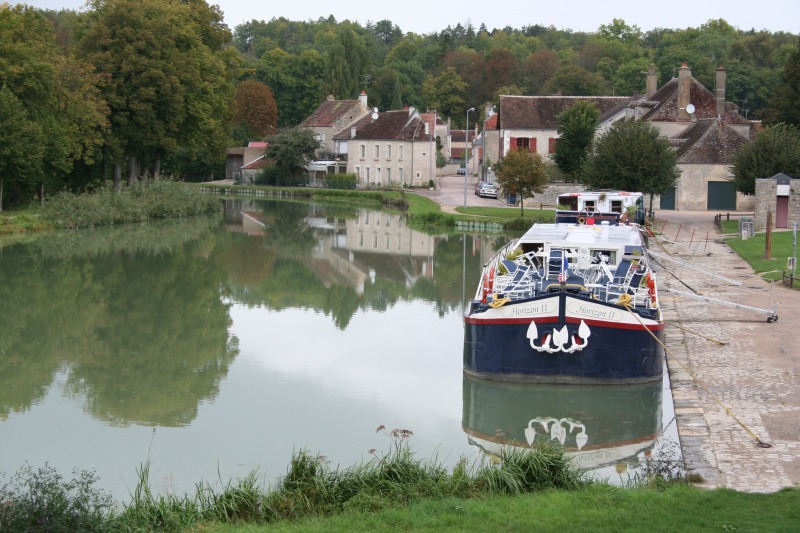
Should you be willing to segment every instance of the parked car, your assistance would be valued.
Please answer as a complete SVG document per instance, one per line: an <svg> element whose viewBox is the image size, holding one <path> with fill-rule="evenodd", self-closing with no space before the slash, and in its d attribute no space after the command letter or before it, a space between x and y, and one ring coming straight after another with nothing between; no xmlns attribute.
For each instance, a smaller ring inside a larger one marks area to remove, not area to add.
<svg viewBox="0 0 800 533"><path fill-rule="evenodd" d="M498 198L498 191L495 185L490 183L484 183L478 188L477 195L480 197L487 197Z"/></svg>
<svg viewBox="0 0 800 533"><path fill-rule="evenodd" d="M459 167L457 170L457 175L466 175L466 168L464 167Z"/></svg>
<svg viewBox="0 0 800 533"><path fill-rule="evenodd" d="M478 181L475 185L474 190L474 194L478 196L479 192L482 187L483 186L489 184L486 182L482 181Z"/></svg>

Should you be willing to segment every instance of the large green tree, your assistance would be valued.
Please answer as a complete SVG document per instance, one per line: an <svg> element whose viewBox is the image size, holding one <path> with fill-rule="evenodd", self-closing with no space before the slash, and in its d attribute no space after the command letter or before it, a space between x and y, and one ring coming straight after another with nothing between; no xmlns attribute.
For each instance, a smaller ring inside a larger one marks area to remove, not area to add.
<svg viewBox="0 0 800 533"><path fill-rule="evenodd" d="M438 76L429 76L425 81L422 89L424 98L429 108L436 109L440 116L460 117L456 121L459 125L462 114L464 119L466 121L464 96L467 88L467 84L456 72L452 67L446 69Z"/></svg>
<svg viewBox="0 0 800 533"><path fill-rule="evenodd" d="M355 98L359 93L362 86L362 77L367 75L367 51L364 39L347 26L343 26L339 30L336 40L329 50L326 62L326 82L330 93L339 99Z"/></svg>
<svg viewBox="0 0 800 533"><path fill-rule="evenodd" d="M265 154L268 159L272 161L277 170L290 177L296 177L304 171L306 164L314 158L315 150L319 148L319 142L314 139L313 132L306 128L292 128L267 137L268 145Z"/></svg>
<svg viewBox="0 0 800 533"><path fill-rule="evenodd" d="M782 122L800 126L800 39L784 65L783 82L771 102L769 113L767 118L774 122Z"/></svg>
<svg viewBox="0 0 800 533"><path fill-rule="evenodd" d="M91 163L102 142L102 129L106 122L106 107L98 92L99 78L92 73L90 66L80 61L58 46L51 24L43 14L31 8L22 6L0 7L0 85L3 89L2 104L2 151L13 151L0 164L8 202L14 204L29 201L36 191L61 189L67 184L66 179L76 162Z"/></svg>
<svg viewBox="0 0 800 533"><path fill-rule="evenodd" d="M118 188L119 168L127 158L129 178L131 182L138 176L141 165L152 165L153 174L159 175L161 157L182 147L197 154L211 146L224 154L224 141L227 137L233 93L233 77L235 70L230 55L221 50L221 44L230 40L218 9L209 7L204 0L95 0L79 44L81 52L108 80L103 91L111 109L111 145L115 147L115 184Z"/></svg>
<svg viewBox="0 0 800 533"><path fill-rule="evenodd" d="M785 173L794 177L800 177L800 127L782 123L767 128L757 134L754 141L742 147L734 156L731 179L737 191L750 195L755 195L755 180L761 178L769 178L780 173Z"/></svg>
<svg viewBox="0 0 800 533"><path fill-rule="evenodd" d="M558 129L560 136L556 142L554 160L557 166L574 182L579 178L584 164L588 156L595 133L598 125L600 113L597 107L592 101L580 100L573 105L561 112L558 116Z"/></svg>
<svg viewBox="0 0 800 533"><path fill-rule="evenodd" d="M518 196L520 200L520 216L524 211L524 198L531 197L536 193L541 193L546 185L548 178L544 163L540 155L525 149L515 149L508 152L500 163L495 166L498 183L504 194L509 194Z"/></svg>
<svg viewBox="0 0 800 533"><path fill-rule="evenodd" d="M582 181L592 188L607 188L641 192L650 195L651 211L653 195L666 193L674 185L681 172L677 169L677 156L670 146L667 138L660 135L656 127L646 122L638 121L618 121L593 143L593 150L588 160Z"/></svg>

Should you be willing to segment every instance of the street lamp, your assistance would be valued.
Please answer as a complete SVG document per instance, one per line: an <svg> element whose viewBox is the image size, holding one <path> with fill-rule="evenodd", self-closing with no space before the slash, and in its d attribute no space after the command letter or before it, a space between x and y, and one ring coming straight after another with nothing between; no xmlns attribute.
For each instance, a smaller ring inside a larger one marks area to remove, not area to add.
<svg viewBox="0 0 800 533"><path fill-rule="evenodd" d="M464 186L464 207L467 208L467 168L469 156L469 149L468 136L469 130L469 112L476 110L473 106L466 111L466 118L465 141L465 151Z"/></svg>

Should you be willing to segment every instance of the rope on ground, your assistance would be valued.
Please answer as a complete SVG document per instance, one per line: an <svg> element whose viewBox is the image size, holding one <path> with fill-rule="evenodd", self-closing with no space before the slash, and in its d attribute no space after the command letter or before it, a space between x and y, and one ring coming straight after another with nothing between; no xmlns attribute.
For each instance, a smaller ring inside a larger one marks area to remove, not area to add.
<svg viewBox="0 0 800 533"><path fill-rule="evenodd" d="M728 343L719 340L702 334L694 331L687 328L674 323L668 321L664 321L664 323L682 330L700 337L715 343L719 345L727 345Z"/></svg>
<svg viewBox="0 0 800 533"><path fill-rule="evenodd" d="M627 308L631 313L644 328L664 349L692 378L701 388L707 392L712 399L722 407L726 414L735 420L750 436L758 447L767 448L772 448L771 444L763 442L751 429L738 418L728 406L724 405L720 399L690 370L672 353L669 349L647 326L633 309Z"/></svg>

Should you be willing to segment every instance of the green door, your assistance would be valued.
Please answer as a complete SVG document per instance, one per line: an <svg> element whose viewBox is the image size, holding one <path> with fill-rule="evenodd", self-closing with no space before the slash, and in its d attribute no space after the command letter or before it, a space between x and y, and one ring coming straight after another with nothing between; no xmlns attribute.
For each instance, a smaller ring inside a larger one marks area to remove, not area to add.
<svg viewBox="0 0 800 533"><path fill-rule="evenodd" d="M728 182L708 182L707 210L736 210L736 192L732 183Z"/></svg>
<svg viewBox="0 0 800 533"><path fill-rule="evenodd" d="M660 195L659 205L659 209L664 210L675 210L675 194L676 188L673 187L668 191Z"/></svg>

